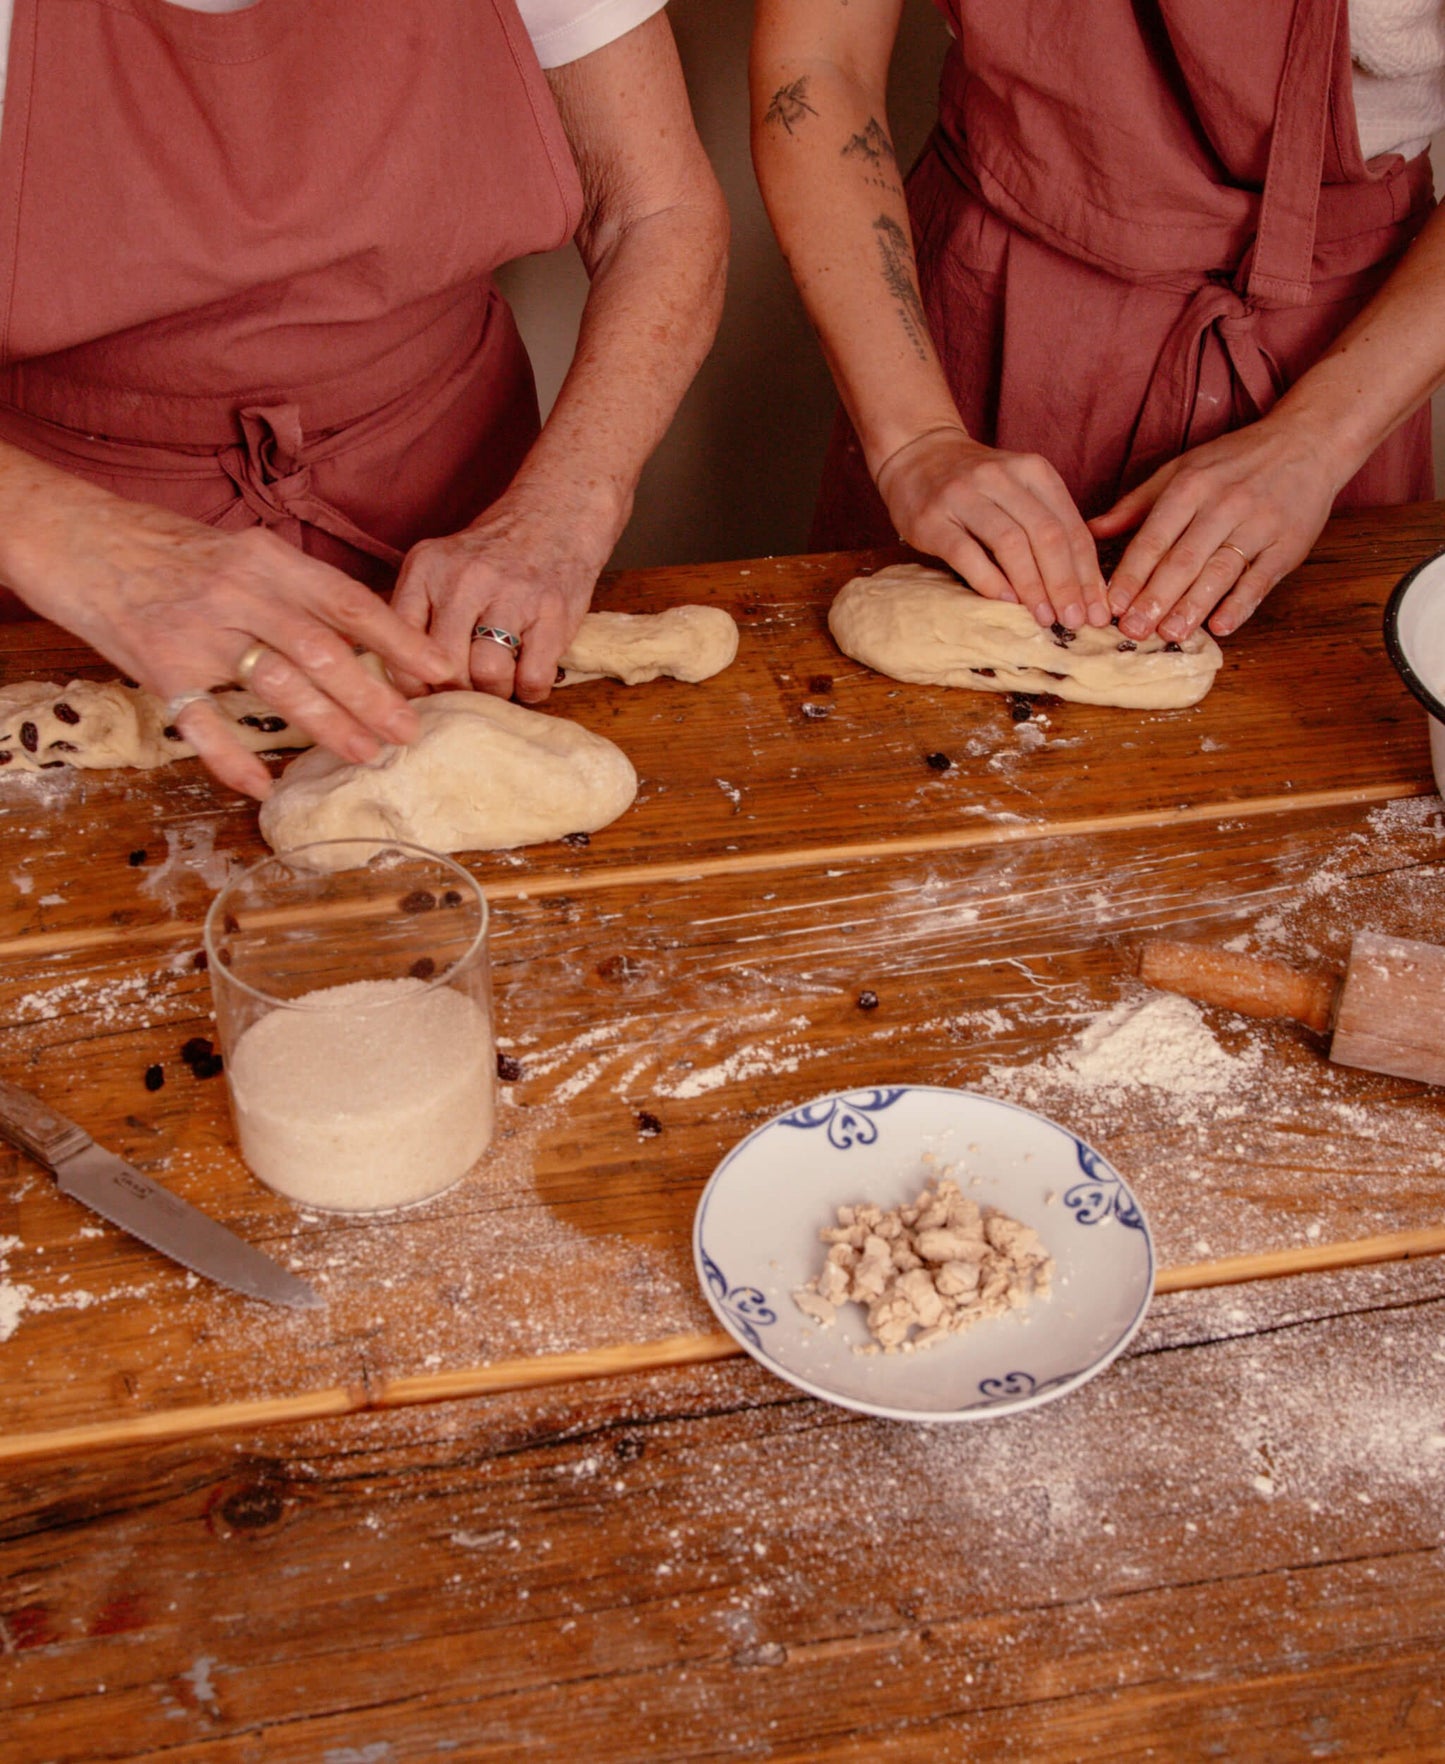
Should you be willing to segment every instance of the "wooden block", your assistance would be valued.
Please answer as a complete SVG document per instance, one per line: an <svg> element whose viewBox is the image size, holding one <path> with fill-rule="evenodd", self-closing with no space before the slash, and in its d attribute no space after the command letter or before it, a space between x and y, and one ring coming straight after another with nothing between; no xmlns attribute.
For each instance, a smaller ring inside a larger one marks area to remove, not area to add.
<svg viewBox="0 0 1445 1764"><path fill-rule="evenodd" d="M1330 1054L1337 1063L1445 1085L1445 949L1428 943L1363 932L1354 938Z"/></svg>

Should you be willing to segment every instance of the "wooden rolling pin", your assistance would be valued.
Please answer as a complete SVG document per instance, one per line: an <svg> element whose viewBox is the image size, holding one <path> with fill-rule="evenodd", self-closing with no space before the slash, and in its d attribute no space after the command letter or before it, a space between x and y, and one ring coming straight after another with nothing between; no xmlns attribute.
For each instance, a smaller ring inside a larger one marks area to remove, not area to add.
<svg viewBox="0 0 1445 1764"><path fill-rule="evenodd" d="M1327 1054L1337 1063L1445 1085L1445 947L1373 933L1355 935L1344 978L1301 972L1284 964L1196 942L1152 940L1142 945L1139 973L1147 984L1255 1017L1294 1019L1332 1037Z"/></svg>

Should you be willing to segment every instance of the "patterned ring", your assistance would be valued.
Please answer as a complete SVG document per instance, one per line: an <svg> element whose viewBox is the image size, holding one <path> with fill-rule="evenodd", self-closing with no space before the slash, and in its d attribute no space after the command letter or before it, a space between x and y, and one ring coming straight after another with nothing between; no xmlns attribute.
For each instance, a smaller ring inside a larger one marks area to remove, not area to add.
<svg viewBox="0 0 1445 1764"><path fill-rule="evenodd" d="M192 704L211 700L211 690L206 688L191 688L178 693L166 703L163 713L164 724L168 727L174 725L180 713Z"/></svg>
<svg viewBox="0 0 1445 1764"><path fill-rule="evenodd" d="M269 653L269 646L259 641L250 645L241 656L235 666L235 678L244 687L249 685L252 675L262 659Z"/></svg>
<svg viewBox="0 0 1445 1764"><path fill-rule="evenodd" d="M474 627L472 635L473 641L482 640L489 640L499 644L506 648L514 655L520 652L521 644L520 639L514 634L502 628L480 623Z"/></svg>

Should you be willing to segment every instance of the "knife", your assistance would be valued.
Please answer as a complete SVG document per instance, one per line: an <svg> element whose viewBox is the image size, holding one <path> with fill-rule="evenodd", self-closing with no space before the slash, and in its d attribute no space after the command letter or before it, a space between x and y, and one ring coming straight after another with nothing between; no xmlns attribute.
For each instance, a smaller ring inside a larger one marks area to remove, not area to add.
<svg viewBox="0 0 1445 1764"><path fill-rule="evenodd" d="M300 1308L315 1308L325 1303L313 1288L214 1220L100 1145L81 1127L24 1090L0 1078L0 1136L35 1159L55 1174L60 1190L174 1260L223 1285L266 1302Z"/></svg>

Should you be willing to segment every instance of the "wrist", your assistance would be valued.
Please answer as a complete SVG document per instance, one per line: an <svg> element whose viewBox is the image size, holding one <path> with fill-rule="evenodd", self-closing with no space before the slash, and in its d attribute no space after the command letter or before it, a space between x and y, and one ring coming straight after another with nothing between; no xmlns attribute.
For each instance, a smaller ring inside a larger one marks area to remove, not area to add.
<svg viewBox="0 0 1445 1764"><path fill-rule="evenodd" d="M931 438L952 434L966 441L970 437L960 421L955 420L936 423L922 429L896 446L872 468L873 480L881 495L885 494L884 480L889 471L914 449Z"/></svg>

